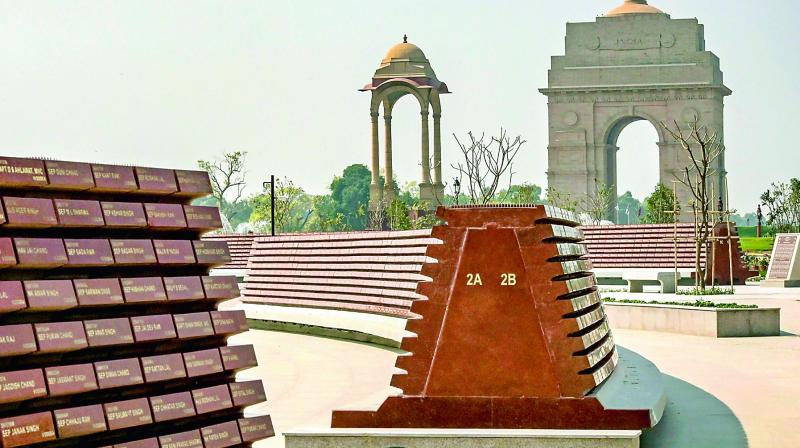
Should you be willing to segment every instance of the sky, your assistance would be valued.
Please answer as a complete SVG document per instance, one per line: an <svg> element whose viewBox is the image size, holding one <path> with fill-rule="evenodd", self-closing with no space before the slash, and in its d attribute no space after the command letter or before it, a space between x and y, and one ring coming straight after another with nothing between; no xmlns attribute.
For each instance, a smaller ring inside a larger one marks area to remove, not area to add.
<svg viewBox="0 0 800 448"><path fill-rule="evenodd" d="M527 140L515 163L515 181L546 185L547 102L537 89L546 87L550 56L562 54L566 22L592 21L622 0L533 1L523 0L357 1L353 0L277 1L16 1L0 1L0 154L195 169L197 159L210 159L232 150L248 151L248 188L254 193L270 174L288 177L311 193L324 193L333 177L351 163L369 164L370 142L369 94L357 90L369 81L385 51L407 34L426 54L438 76L454 93L443 97L442 128L444 177L451 180L459 151L451 134L497 133L502 126ZM677 18L697 17L705 27L706 48L720 57L726 85L735 92L725 101L725 140L731 204L742 213L754 210L760 194L772 182L800 176L800 151L789 130L798 128L800 95L793 79L800 73L800 2L793 0L655 0L650 3ZM659 173L655 129L645 121L627 127L619 139L619 191L631 190L640 199L652 190ZM394 169L399 182L419 180L419 107L408 97L399 102L393 114Z"/></svg>

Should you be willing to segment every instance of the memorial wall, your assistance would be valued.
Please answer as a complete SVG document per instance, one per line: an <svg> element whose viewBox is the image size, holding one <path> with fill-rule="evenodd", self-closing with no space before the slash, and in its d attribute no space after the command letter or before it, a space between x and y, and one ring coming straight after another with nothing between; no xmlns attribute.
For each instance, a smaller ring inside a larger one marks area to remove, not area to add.
<svg viewBox="0 0 800 448"><path fill-rule="evenodd" d="M235 382L235 372L257 365L253 346L226 346L227 337L248 329L243 311L218 311L217 303L240 296L235 277L209 276L209 270L231 260L224 241L200 241L202 233L222 226L217 208L188 205L192 200L212 192L208 176L203 172L0 157L0 362L0 446L92 446L186 448L194 447L217 448L246 445L274 434L269 416L243 418L243 408L266 400L261 381Z"/></svg>

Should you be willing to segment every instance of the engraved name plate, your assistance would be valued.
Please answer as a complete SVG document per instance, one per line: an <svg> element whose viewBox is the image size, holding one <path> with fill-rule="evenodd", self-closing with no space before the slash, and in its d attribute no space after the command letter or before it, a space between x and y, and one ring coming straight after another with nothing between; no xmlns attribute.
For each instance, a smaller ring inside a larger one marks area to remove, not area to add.
<svg viewBox="0 0 800 448"><path fill-rule="evenodd" d="M77 297L80 306L99 306L114 305L123 303L123 295L119 279L115 278L100 278L98 279L74 279L73 283Z"/></svg>
<svg viewBox="0 0 800 448"><path fill-rule="evenodd" d="M161 277L141 277L139 278L124 278L120 279L126 303L134 303L151 302L166 301L167 297Z"/></svg>
<svg viewBox="0 0 800 448"><path fill-rule="evenodd" d="M92 170L90 165L86 163L45 160L45 166L49 182L49 187L52 189L89 190L95 186Z"/></svg>
<svg viewBox="0 0 800 448"><path fill-rule="evenodd" d="M74 365L49 367L45 368L45 376L49 390L51 396L69 395L96 390L98 387L93 366L91 363Z"/></svg>
<svg viewBox="0 0 800 448"><path fill-rule="evenodd" d="M144 265L155 264L157 261L156 255L151 240L143 239L110 239L113 255L115 260L115 264L122 265Z"/></svg>
<svg viewBox="0 0 800 448"><path fill-rule="evenodd" d="M104 404L104 408L109 430L114 430L148 424L153 422L147 398L136 398L138 399L127 400Z"/></svg>
<svg viewBox="0 0 800 448"><path fill-rule="evenodd" d="M222 362L218 348L209 349L186 353L183 354L186 370L189 377L196 377L221 372L223 371Z"/></svg>
<svg viewBox="0 0 800 448"><path fill-rule="evenodd" d="M88 200L62 199L53 199L59 226L68 227L88 227L101 226L105 225L102 209L98 201Z"/></svg>
<svg viewBox="0 0 800 448"><path fill-rule="evenodd" d="M58 221L52 199L17 197L3 197L3 202L5 210L6 227L48 227L57 225Z"/></svg>
<svg viewBox="0 0 800 448"><path fill-rule="evenodd" d="M141 367L138 358L126 358L123 359L95 362L94 367L99 387L103 389L113 388L145 383Z"/></svg>
<svg viewBox="0 0 800 448"><path fill-rule="evenodd" d="M179 352L174 354L170 354L145 357L141 358L142 366L144 371L145 381L149 383L162 381L186 377L186 371L184 366L183 359Z"/></svg>
<svg viewBox="0 0 800 448"><path fill-rule="evenodd" d="M129 192L137 189L137 186L133 168L124 166L97 164L92 164L91 167L93 173L95 184L93 191L118 192Z"/></svg>
<svg viewBox="0 0 800 448"><path fill-rule="evenodd" d="M37 338L40 353L46 353L65 352L77 350L88 347L88 344L82 321L68 322L36 323L33 328Z"/></svg>

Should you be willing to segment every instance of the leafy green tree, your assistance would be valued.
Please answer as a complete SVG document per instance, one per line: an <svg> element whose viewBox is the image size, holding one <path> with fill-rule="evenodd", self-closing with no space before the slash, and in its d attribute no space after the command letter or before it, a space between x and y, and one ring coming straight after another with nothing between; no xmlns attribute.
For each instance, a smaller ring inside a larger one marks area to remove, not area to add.
<svg viewBox="0 0 800 448"><path fill-rule="evenodd" d="M217 205L220 209L221 214L235 227L234 222L238 223L246 221L249 217L244 216L250 208L242 203L247 201L243 196L246 185L245 179L246 173L246 162L247 152L239 151L225 152L221 158L209 161L203 160L198 160L198 166L209 174L212 187L212 194L213 202L206 203L206 205Z"/></svg>
<svg viewBox="0 0 800 448"><path fill-rule="evenodd" d="M335 213L342 215L343 221L350 230L364 230L367 224L370 191L371 173L364 164L354 164L346 167L341 176L336 176L333 180L330 187L331 193L331 198L335 204Z"/></svg>
<svg viewBox="0 0 800 448"><path fill-rule="evenodd" d="M409 230L413 228L413 224L409 216L409 209L405 202L399 198L395 198L385 210L385 219L390 230Z"/></svg>
<svg viewBox="0 0 800 448"><path fill-rule="evenodd" d="M619 224L635 224L639 222L639 213L642 208L642 204L640 201L633 197L631 191L627 191L617 199L617 218L616 222Z"/></svg>
<svg viewBox="0 0 800 448"><path fill-rule="evenodd" d="M762 202L767 208L767 223L773 228L775 233L791 233L800 231L800 179L792 178L788 183L780 182L776 183L772 183L771 188L762 194L760 198Z"/></svg>
<svg viewBox="0 0 800 448"><path fill-rule="evenodd" d="M514 204L540 204L543 202L541 196L542 192L542 188L538 185L527 183L516 185L512 185L507 189L499 192L496 196L496 200L501 203Z"/></svg>
<svg viewBox="0 0 800 448"><path fill-rule="evenodd" d="M642 219L642 223L652 224L673 223L676 216L672 212L676 206L673 191L662 183L658 183L655 188L654 192L644 200L645 213Z"/></svg>
<svg viewBox="0 0 800 448"><path fill-rule="evenodd" d="M572 212L576 212L578 207L578 201L575 200L570 193L560 191L554 187L549 187L546 191L546 203L553 206Z"/></svg>
<svg viewBox="0 0 800 448"><path fill-rule="evenodd" d="M285 177L275 179L275 199L274 203L275 223L275 232L280 233L302 231L313 210L311 200L304 192L302 188L295 186L291 180ZM268 189L258 195L254 196L249 200L254 208L249 221L257 231L266 232L271 226L272 202L271 193Z"/></svg>

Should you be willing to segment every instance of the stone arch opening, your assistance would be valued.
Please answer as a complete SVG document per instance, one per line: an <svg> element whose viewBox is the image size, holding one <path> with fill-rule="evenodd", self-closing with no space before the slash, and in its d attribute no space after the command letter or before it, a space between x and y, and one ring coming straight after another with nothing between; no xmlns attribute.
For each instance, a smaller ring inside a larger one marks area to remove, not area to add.
<svg viewBox="0 0 800 448"><path fill-rule="evenodd" d="M641 202L652 193L656 184L661 181L659 169L660 147L660 136L654 124L646 119L631 120L621 121L612 132L609 137L609 144L616 148L614 166L616 195L617 199L629 192L633 198ZM617 201L614 216L616 223L623 224L639 223L639 208L629 200L622 199Z"/></svg>

